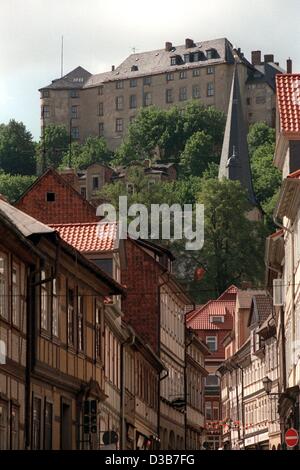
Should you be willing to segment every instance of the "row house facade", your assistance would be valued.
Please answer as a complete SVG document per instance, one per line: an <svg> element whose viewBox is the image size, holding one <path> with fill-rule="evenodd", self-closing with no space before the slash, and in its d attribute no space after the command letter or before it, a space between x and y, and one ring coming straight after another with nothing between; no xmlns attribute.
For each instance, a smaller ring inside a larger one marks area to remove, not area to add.
<svg viewBox="0 0 300 470"><path fill-rule="evenodd" d="M193 311L187 314L187 326L195 331L200 340L206 344L211 354L205 358L205 367L208 371L208 375L205 380L204 400L205 404L206 432L207 436L206 441L210 449L217 450L221 445L221 435L222 431L221 420L221 411L220 380L217 371L219 367L225 359L225 348L223 342L227 335L232 331L233 325L233 316L237 291L236 286L231 286L216 300L212 300L203 306L199 306Z"/></svg>
<svg viewBox="0 0 300 470"><path fill-rule="evenodd" d="M277 205L274 214L274 220L278 228L277 232L270 236L267 241L266 253L267 279L274 282L273 297L276 314L276 320L277 336L279 348L280 380L279 410L281 423L282 443L286 429L292 427L299 431L299 397L300 375L300 356L299 352L300 336L299 278L300 274L299 267L300 254L299 229L300 212L299 207L300 197L300 130L299 126L300 110L300 76L295 73L276 77L277 95L277 110L276 147L274 159L274 164L282 173L282 184Z"/></svg>
<svg viewBox="0 0 300 470"><path fill-rule="evenodd" d="M136 331L139 336L152 350L156 354L166 370L161 373L159 384L159 428L154 435L159 436L161 449L183 449L187 443L188 435L185 430L187 402L186 398L187 376L187 360L185 348L185 310L192 302L172 275L171 268L173 258L170 252L147 241L139 240L118 240L118 226L113 223L91 223L89 224L63 224L53 226L68 243L72 244L94 262L126 287L127 295L121 300L121 308L124 315L124 322ZM193 384L201 394L204 370L203 355L208 353L205 346L193 339L193 349L198 349L196 356L201 362L197 365L188 353L190 364L188 372L193 371ZM198 409L199 423L191 422L195 435L192 439L194 445L200 446L200 436L203 431L204 418L203 413L203 399L198 398L188 405ZM132 436L136 433L146 435L137 428L137 422L134 430L131 418L127 424Z"/></svg>
<svg viewBox="0 0 300 470"><path fill-rule="evenodd" d="M213 106L227 113L234 62L238 61L242 91L244 115L248 124L263 121L270 125L274 125L275 111L275 75L283 72L271 53L262 57L261 51L252 51L251 62L246 59L240 48L236 49L227 38L196 42L188 37L183 45L174 45L168 40L162 49L132 54L117 67L110 71L93 75L80 66L39 90L41 99L41 122L42 128L50 123L64 124L70 133L72 139L82 142L89 136L103 136L111 149L116 149L124 139L129 125L134 119L140 109L153 105L166 110L175 104L183 108L189 100L194 100L206 106ZM287 66L290 71L293 64L288 60Z"/></svg>
<svg viewBox="0 0 300 470"><path fill-rule="evenodd" d="M221 379L222 416L223 424L223 444L224 448L236 450L248 449L263 450L279 449L281 442L279 420L277 409L277 400L279 373L275 322L272 303L272 299L265 292L243 291L238 294L234 326L231 337L227 339L226 352L226 360L220 365L219 372ZM264 384L266 378L272 381L272 388L267 394Z"/></svg>
<svg viewBox="0 0 300 470"><path fill-rule="evenodd" d="M18 239L27 244L27 254L34 257L24 271L24 266L19 259L14 261L7 248L3 247L1 274L1 288L2 300L1 317L6 325L0 331L6 348L7 364L1 365L1 396L7 405L2 408L2 436L15 436L16 430L20 430L18 438L14 437L14 442L2 441L2 448L16 447L22 449L62 449L99 448L101 424L103 413L102 404L106 401L104 359L105 351L104 332L105 318L104 314L105 298L124 294L121 286L61 239L56 231L1 200L0 207L4 220L1 229L10 227L11 236L7 237L12 243L14 234L18 234ZM16 362L15 370L23 375L24 385L20 386L17 378L11 375L11 361ZM86 422L86 415L91 420L93 415L93 430ZM120 421L114 421L111 426L116 430L120 428Z"/></svg>

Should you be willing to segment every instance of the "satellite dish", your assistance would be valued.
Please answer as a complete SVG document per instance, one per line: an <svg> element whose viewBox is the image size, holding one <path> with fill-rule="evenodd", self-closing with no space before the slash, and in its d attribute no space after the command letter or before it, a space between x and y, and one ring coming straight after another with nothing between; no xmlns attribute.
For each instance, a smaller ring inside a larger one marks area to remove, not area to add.
<svg viewBox="0 0 300 470"><path fill-rule="evenodd" d="M103 440L104 445L116 444L118 441L118 434L114 431L107 431L105 432L104 432L102 440Z"/></svg>

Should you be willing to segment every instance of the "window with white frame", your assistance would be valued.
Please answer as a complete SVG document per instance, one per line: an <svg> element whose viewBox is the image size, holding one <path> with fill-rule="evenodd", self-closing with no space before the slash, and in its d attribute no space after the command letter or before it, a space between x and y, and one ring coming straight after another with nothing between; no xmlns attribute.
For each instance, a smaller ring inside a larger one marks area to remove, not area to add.
<svg viewBox="0 0 300 470"><path fill-rule="evenodd" d="M216 352L217 350L217 336L207 336L206 339L206 343L208 347L211 352Z"/></svg>
<svg viewBox="0 0 300 470"><path fill-rule="evenodd" d="M41 270L41 297L40 301L41 327L44 331L48 331L49 329L49 325L48 306L48 292L47 285L45 282L46 278L46 274L45 270Z"/></svg>
<svg viewBox="0 0 300 470"><path fill-rule="evenodd" d="M12 272L12 321L14 326L19 327L20 325L20 302L21 298L20 277L20 267L17 263L13 263Z"/></svg>

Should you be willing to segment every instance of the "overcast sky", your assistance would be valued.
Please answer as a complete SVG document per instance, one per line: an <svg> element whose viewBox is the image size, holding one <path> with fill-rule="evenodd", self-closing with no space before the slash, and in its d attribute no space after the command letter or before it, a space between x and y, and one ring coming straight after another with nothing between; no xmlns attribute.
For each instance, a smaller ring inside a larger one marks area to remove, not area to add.
<svg viewBox="0 0 300 470"><path fill-rule="evenodd" d="M49 84L51 80L60 76L60 58L61 36L64 35L64 69L65 73L80 65L92 73L99 73L110 69L112 64L117 65L131 53L134 46L137 52L164 47L165 41L170 41L174 44L183 44L186 36L198 41L223 37L227 37L236 47L240 47L249 59L251 50L261 49L263 54L274 53L276 60L284 67L288 56L294 60L294 72L300 71L300 13L299 0L133 0L1 0L0 5L0 122L6 122L12 118L23 121L37 140L39 136L39 97L38 88Z"/></svg>

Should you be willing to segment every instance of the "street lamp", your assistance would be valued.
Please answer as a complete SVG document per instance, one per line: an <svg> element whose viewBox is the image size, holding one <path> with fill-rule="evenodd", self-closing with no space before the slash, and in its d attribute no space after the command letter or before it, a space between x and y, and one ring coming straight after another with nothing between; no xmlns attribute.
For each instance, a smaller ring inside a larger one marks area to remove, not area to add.
<svg viewBox="0 0 300 470"><path fill-rule="evenodd" d="M267 376L265 377L264 377L262 381L264 389L267 395L269 395L271 394L272 386L272 380Z"/></svg>

